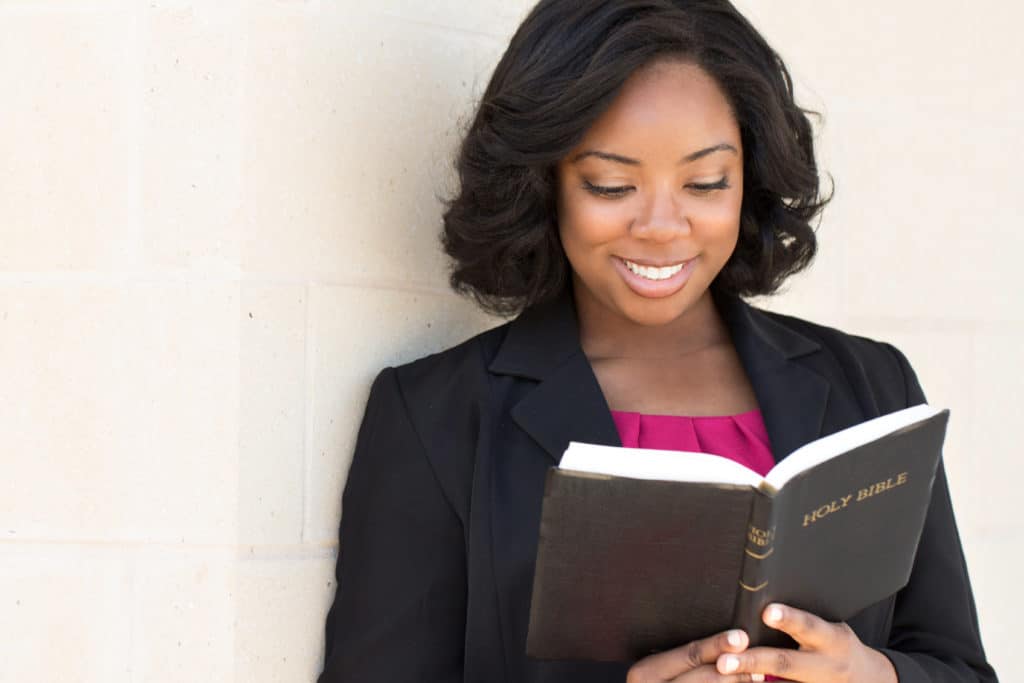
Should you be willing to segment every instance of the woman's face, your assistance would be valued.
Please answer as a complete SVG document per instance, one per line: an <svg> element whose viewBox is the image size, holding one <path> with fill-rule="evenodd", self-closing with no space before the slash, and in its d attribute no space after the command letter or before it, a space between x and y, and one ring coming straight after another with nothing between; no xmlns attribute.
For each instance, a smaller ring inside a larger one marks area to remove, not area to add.
<svg viewBox="0 0 1024 683"><path fill-rule="evenodd" d="M618 97L586 134L578 147L559 163L558 217L561 242L572 267L576 298L590 298L588 310L600 310L642 325L661 325L677 319L710 294L707 288L731 256L738 238L743 188L743 163L740 130L727 100L714 80L694 64L662 61L643 68L627 81Z"/></svg>

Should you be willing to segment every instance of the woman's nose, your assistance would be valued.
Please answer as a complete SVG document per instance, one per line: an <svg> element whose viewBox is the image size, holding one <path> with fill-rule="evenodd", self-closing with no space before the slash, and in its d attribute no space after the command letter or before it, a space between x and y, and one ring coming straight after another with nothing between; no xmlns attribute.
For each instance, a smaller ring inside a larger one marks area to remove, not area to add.
<svg viewBox="0 0 1024 683"><path fill-rule="evenodd" d="M643 205L642 212L634 220L630 229L631 234L637 238L660 242L667 242L690 233L690 223L683 206L671 191L662 190L652 194Z"/></svg>

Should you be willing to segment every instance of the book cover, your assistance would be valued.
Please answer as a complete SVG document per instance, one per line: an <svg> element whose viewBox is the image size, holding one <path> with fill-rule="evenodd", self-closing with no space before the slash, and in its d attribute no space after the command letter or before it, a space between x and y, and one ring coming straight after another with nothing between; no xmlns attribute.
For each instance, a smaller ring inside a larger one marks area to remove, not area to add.
<svg viewBox="0 0 1024 683"><path fill-rule="evenodd" d="M924 521L950 411L921 405L871 420L803 446L783 460L764 478L732 461L712 455L571 444L560 465L549 470L546 481L531 604L527 654L535 658L631 661L734 627L746 629L753 645L794 645L787 635L763 625L759 613L770 602L782 602L839 622L906 586Z"/></svg>

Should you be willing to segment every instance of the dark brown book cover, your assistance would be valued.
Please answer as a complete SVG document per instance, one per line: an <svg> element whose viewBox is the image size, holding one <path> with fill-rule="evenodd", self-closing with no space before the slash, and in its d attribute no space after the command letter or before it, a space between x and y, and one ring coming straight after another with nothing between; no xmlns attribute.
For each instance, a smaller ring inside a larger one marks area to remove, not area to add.
<svg viewBox="0 0 1024 683"><path fill-rule="evenodd" d="M781 487L655 480L551 468L546 481L533 588L526 654L534 658L630 661L735 627L747 629L753 645L793 645L787 636L762 625L759 612L770 602L783 602L835 621L844 620L906 585L923 525L950 411L942 410L799 472Z"/></svg>

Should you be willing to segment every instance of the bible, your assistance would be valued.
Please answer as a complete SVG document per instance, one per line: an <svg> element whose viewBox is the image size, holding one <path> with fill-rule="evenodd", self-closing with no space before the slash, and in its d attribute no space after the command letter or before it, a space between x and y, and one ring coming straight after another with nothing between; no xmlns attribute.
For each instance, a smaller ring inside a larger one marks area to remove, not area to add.
<svg viewBox="0 0 1024 683"><path fill-rule="evenodd" d="M759 615L770 602L786 603L832 621L844 621L907 584L926 516L950 411L922 404L863 422L806 444L782 459L764 478L740 464L716 455L570 443L558 466L550 468L546 477L530 608L527 653L531 658L630 661L732 628L746 629L753 645L795 646L787 634L764 625Z"/></svg>

